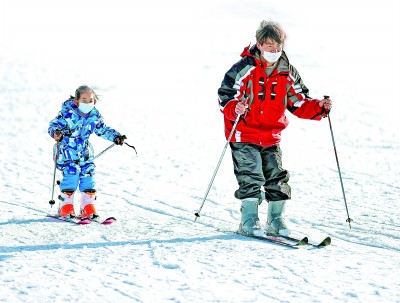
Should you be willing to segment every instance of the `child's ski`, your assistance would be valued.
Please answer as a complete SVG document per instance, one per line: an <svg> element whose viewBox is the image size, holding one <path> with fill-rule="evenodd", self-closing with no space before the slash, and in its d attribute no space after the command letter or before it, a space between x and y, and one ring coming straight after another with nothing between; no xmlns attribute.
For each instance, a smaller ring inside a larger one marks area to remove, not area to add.
<svg viewBox="0 0 400 303"><path fill-rule="evenodd" d="M91 220L87 218L73 217L72 218L62 217L58 215L47 214L47 218L48 217L56 219L63 221L72 223L80 225L84 225L89 224L92 222Z"/></svg>
<svg viewBox="0 0 400 303"><path fill-rule="evenodd" d="M99 223L105 225L110 225L116 222L116 218L114 217L109 217L103 220L103 219L98 216L94 218L89 219L93 222Z"/></svg>

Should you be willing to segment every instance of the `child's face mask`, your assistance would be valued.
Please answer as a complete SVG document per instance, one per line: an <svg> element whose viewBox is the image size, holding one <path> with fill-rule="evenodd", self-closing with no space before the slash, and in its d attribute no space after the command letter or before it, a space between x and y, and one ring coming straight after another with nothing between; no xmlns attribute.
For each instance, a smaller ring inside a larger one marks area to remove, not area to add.
<svg viewBox="0 0 400 303"><path fill-rule="evenodd" d="M89 113L94 107L94 102L88 103L82 103L80 102L78 107L81 112L85 114Z"/></svg>
<svg viewBox="0 0 400 303"><path fill-rule="evenodd" d="M95 97L93 92L91 91L85 91L81 93L78 103L78 107L81 112L85 114L89 113L93 108L95 104Z"/></svg>

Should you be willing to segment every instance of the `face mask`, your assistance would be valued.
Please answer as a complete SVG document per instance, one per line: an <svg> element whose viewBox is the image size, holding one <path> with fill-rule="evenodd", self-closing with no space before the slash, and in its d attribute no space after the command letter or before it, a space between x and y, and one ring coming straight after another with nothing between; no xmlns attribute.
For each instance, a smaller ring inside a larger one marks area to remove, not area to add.
<svg viewBox="0 0 400 303"><path fill-rule="evenodd" d="M273 53L274 52L271 52L263 51L263 56L266 61L271 63L275 63L280 57L282 53L282 51Z"/></svg>
<svg viewBox="0 0 400 303"><path fill-rule="evenodd" d="M94 103L92 102L90 103L79 103L79 106L78 107L81 112L85 114L89 113L94 107Z"/></svg>

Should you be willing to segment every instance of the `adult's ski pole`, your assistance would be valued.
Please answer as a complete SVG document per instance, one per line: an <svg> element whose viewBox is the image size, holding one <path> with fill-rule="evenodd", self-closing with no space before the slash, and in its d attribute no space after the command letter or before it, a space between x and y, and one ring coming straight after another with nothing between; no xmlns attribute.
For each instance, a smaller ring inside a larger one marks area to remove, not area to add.
<svg viewBox="0 0 400 303"><path fill-rule="evenodd" d="M327 115L329 123L332 140L333 144L336 161L339 175L342 191L343 196L346 210L348 218L347 218L346 222L348 222L350 230L351 228L351 222L353 221L350 217L347 203L345 193L340 167L337 153L335 141L333 133L332 125L329 113L329 111L328 110ZM325 95L324 94L324 99L329 99L329 96Z"/></svg>
<svg viewBox="0 0 400 303"><path fill-rule="evenodd" d="M230 134L227 140L224 148L217 165L210 182L207 189L204 197L202 201L201 205L199 209L195 214L195 218L194 222L200 217L200 213L202 209L207 197L215 178L218 171L221 163L230 141L236 128L236 127L240 120L241 116L240 113L237 117L233 126Z"/></svg>

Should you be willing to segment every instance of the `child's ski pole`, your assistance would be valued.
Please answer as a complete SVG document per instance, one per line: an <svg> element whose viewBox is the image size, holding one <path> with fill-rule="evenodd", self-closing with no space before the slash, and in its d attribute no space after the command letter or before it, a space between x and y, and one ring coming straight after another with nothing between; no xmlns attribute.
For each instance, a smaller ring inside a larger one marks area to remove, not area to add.
<svg viewBox="0 0 400 303"><path fill-rule="evenodd" d="M94 156L93 160L94 160L102 155L107 151L112 148L117 144L115 143L112 144L108 147L95 156ZM131 145L125 142L123 143L130 147L134 149L136 154L137 154L137 152L134 146ZM127 139L126 136L123 136L123 139Z"/></svg>
<svg viewBox="0 0 400 303"><path fill-rule="evenodd" d="M114 142L113 144L108 147L94 157L93 160L94 160L99 157L107 151L116 145Z"/></svg>
<svg viewBox="0 0 400 303"><path fill-rule="evenodd" d="M52 190L51 199L49 202L50 206L52 207L55 203L54 196L55 178L56 174L56 170L58 155L58 148L59 142L58 140L53 149L54 167L53 175Z"/></svg>

